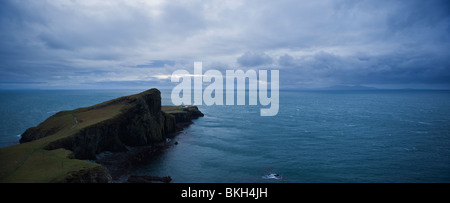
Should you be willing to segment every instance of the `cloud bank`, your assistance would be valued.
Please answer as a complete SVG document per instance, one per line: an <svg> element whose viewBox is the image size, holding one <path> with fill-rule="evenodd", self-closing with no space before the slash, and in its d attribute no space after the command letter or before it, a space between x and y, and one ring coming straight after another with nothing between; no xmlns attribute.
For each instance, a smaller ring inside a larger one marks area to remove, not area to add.
<svg viewBox="0 0 450 203"><path fill-rule="evenodd" d="M2 0L0 7L0 88L131 88L168 87L172 85L166 76L178 69L193 70L193 61L203 61L204 69L280 69L280 88L306 88L339 85L363 85L379 87L450 88L450 3L444 0L378 1L333 0L305 1L290 0L272 1L249 0L213 1L148 1L62 0L22 1Z"/></svg>

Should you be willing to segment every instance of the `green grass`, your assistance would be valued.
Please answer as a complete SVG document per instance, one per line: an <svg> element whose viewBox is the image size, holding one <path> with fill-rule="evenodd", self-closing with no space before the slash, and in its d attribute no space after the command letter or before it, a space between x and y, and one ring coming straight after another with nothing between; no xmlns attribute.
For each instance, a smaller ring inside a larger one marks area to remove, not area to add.
<svg viewBox="0 0 450 203"><path fill-rule="evenodd" d="M68 157L72 152L68 150L62 149L50 150L50 151L38 148L32 154L25 162L12 173L3 178L1 182L29 183L34 183L57 182L63 180L64 178L69 172L81 170L83 169L94 168L98 166L98 164L93 163L86 161L74 159L69 159Z"/></svg>
<svg viewBox="0 0 450 203"><path fill-rule="evenodd" d="M97 169L101 165L87 161L74 159L69 158L72 152L64 149L45 150L47 145L60 139L66 138L74 135L80 130L89 126L112 118L118 115L131 106L126 101L132 99L136 99L143 94L151 94L158 90L149 90L142 93L105 102L89 107L81 108L70 111L62 111L48 118L47 120L35 127L35 130L43 132L48 136L29 142L0 149L0 182L58 182L64 180L64 178L77 171L84 171L92 169ZM163 106L162 110L167 113L185 113L182 107L172 106Z"/></svg>
<svg viewBox="0 0 450 203"><path fill-rule="evenodd" d="M54 132L52 135L30 142L12 146L0 149L0 182L57 182L62 180L69 172L92 169L99 166L98 164L82 160L70 159L69 156L72 152L65 149L47 150L43 149L51 142L74 135L79 130L91 125L108 119L120 114L121 110L128 106L122 103L117 104L108 105L101 108L96 108L89 110L89 108L82 108L71 111L65 111L58 113L36 127L39 130Z"/></svg>
<svg viewBox="0 0 450 203"><path fill-rule="evenodd" d="M178 113L185 113L187 112L183 111L183 107L179 106L162 106L162 111L169 114Z"/></svg>

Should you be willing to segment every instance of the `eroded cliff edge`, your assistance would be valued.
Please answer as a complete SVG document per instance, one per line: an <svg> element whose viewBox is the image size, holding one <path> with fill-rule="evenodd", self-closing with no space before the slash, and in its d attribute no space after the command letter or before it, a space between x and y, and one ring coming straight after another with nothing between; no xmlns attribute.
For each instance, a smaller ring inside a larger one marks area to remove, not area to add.
<svg viewBox="0 0 450 203"><path fill-rule="evenodd" d="M192 120L203 116L196 106L178 107L162 107L160 90L151 89L138 94L122 97L89 107L81 108L71 111L62 111L52 116L38 126L30 128L23 133L20 142L23 144L0 149L0 160L5 167L0 167L0 182L10 182L19 179L23 182L110 182L112 177L103 166L97 163L82 160L96 160L99 153L106 152L125 152L138 148L139 153L127 155L127 159L134 158L129 156L139 155L141 160L149 151L156 150L150 146L155 146L174 136L176 132L190 124ZM48 159L48 165L32 163L37 159L44 159L47 155L53 157ZM36 177L26 178L21 172L25 167L29 174L35 172ZM54 172L45 175L38 172L46 169ZM84 164L75 164L82 161Z"/></svg>

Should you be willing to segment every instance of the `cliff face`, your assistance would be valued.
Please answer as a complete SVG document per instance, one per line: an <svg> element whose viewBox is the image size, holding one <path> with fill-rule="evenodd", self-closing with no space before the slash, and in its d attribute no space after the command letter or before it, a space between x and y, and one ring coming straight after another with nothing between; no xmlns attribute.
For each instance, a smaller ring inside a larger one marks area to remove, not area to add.
<svg viewBox="0 0 450 203"><path fill-rule="evenodd" d="M97 154L107 151L114 152L120 152L127 151L127 147L148 146L163 141L167 138L172 137L176 131L184 127L194 119L203 116L196 106L180 107L162 107L160 91L156 89L152 89L138 94L119 98L89 107L77 109L72 111L63 111L56 114L37 126L29 129L22 135L20 143L32 143L38 141L44 143L39 145L45 150L50 151L60 149L68 150L72 152L69 158L95 160ZM72 172L65 178L66 182L99 182L109 180L106 176L98 178L98 174L104 174L97 166L95 172L83 170ZM95 174L93 179L92 174Z"/></svg>
<svg viewBox="0 0 450 203"><path fill-rule="evenodd" d="M95 159L96 154L106 151L116 152L126 150L126 146L144 146L163 141L166 138L177 129L177 123L189 122L193 119L204 115L195 106L189 107L171 107L179 110L173 113L166 113L161 110L161 97L158 89L152 89L135 95L120 98L87 108L79 109L72 111L75 121L78 114L82 114L94 110L98 111L108 106L117 105L121 106L120 113L112 117L82 128L72 136L57 140L46 146L47 150L60 148L64 148L72 151L74 158L81 159ZM55 117L48 118L48 120L36 127L28 129L22 136L21 143L30 141L51 135L58 131L61 126L47 127L49 122L55 121ZM77 122L83 122L83 120Z"/></svg>

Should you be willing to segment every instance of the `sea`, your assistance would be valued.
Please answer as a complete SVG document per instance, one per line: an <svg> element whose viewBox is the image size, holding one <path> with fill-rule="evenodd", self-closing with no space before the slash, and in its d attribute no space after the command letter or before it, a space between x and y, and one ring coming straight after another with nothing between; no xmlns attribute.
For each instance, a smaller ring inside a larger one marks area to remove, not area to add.
<svg viewBox="0 0 450 203"><path fill-rule="evenodd" d="M198 106L205 116L198 119L170 142L177 143L172 145L153 161L131 172L132 175L172 176L173 182L190 183L255 183L374 182L450 182L450 91L429 90L280 90L280 102L278 115L271 117L260 117L260 109L265 107L257 105L227 106ZM85 107L122 96L138 93L142 90L0 90L0 148L17 144L21 135L27 128L35 126L58 111ZM171 90L162 90L162 105L172 105L170 97Z"/></svg>

